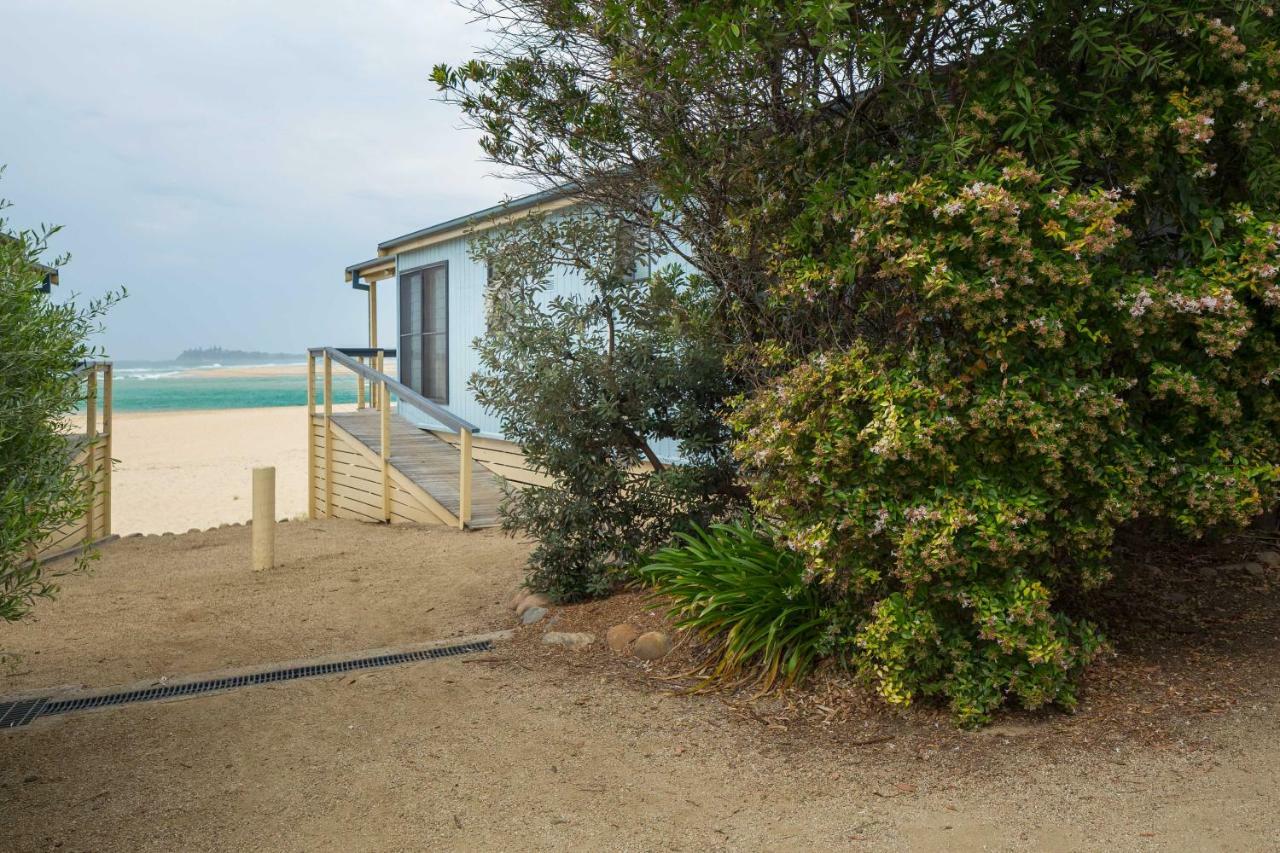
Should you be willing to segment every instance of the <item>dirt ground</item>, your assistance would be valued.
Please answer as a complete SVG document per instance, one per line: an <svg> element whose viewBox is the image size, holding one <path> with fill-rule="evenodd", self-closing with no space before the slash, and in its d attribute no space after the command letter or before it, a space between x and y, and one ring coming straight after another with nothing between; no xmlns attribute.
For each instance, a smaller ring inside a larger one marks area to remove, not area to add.
<svg viewBox="0 0 1280 853"><path fill-rule="evenodd" d="M528 546L496 531L460 531L410 525L367 525L352 521L288 522L277 526L276 569L264 572L250 571L250 528L239 524L197 533L126 538L106 545L88 575L64 577L60 599L36 606L34 620L0 628L0 649L19 657L10 668L0 667L0 695L59 685L96 686L450 637L507 624L502 604L519 582Z"/></svg>
<svg viewBox="0 0 1280 853"><path fill-rule="evenodd" d="M0 848L19 850L463 850L484 849L1257 850L1280 849L1280 595L1271 576L1217 571L1207 564L1187 569L1205 593L1170 585L1168 617L1150 624L1120 601L1112 612L1118 653L1092 673L1078 714L1015 715L982 732L957 732L939 712L890 715L828 681L824 691L750 703L735 698L671 694L657 670L595 646L572 652L543 647L536 626L483 655L48 719L0 734ZM62 599L39 607L41 621L0 629L0 647L26 653L0 692L69 683L96 685L511 627L503 602L518 578L524 546L495 534L302 522L281 529L285 566L268 576L247 572L247 529L115 542L92 576L68 578ZM558 611L557 629L593 629L622 618L657 624L661 617L635 595Z"/></svg>

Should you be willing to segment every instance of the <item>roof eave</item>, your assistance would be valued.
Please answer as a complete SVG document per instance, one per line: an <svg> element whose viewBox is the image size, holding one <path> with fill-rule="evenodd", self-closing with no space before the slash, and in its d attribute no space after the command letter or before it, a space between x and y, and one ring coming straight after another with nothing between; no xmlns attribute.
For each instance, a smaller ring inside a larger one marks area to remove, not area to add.
<svg viewBox="0 0 1280 853"><path fill-rule="evenodd" d="M468 225L477 226L487 221L522 212L558 201L575 193L576 185L567 184L503 202L497 205L443 222L379 243L377 248L380 258L394 254L395 250L407 244L418 242L439 234L455 231Z"/></svg>

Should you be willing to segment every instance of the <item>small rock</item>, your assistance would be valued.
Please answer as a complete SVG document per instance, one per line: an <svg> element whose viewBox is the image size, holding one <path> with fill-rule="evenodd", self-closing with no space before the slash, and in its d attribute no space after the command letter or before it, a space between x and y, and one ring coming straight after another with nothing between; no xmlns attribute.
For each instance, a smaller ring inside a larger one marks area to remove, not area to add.
<svg viewBox="0 0 1280 853"><path fill-rule="evenodd" d="M667 655L671 649L671 640L664 632L652 631L641 635L635 641L633 648L633 654L639 659L649 661L657 660Z"/></svg>
<svg viewBox="0 0 1280 853"><path fill-rule="evenodd" d="M556 645L567 648L581 648L589 645L594 642L595 638L592 634L586 633L556 632L548 632L543 636L542 643L549 645Z"/></svg>
<svg viewBox="0 0 1280 853"><path fill-rule="evenodd" d="M548 612L546 608L535 606L527 609L519 616L523 625L530 625L535 623L542 619Z"/></svg>
<svg viewBox="0 0 1280 853"><path fill-rule="evenodd" d="M627 623L623 623L611 627L606 634L606 642L612 651L620 653L626 652L631 644L638 638L639 632L635 627Z"/></svg>
<svg viewBox="0 0 1280 853"><path fill-rule="evenodd" d="M1257 554L1257 559L1260 563L1269 568L1280 568L1280 552L1276 551L1264 551Z"/></svg>
<svg viewBox="0 0 1280 853"><path fill-rule="evenodd" d="M1243 569L1251 576L1257 578L1264 576L1265 570L1263 564L1256 562L1248 562L1243 565Z"/></svg>
<svg viewBox="0 0 1280 853"><path fill-rule="evenodd" d="M547 608L551 603L550 599L545 595L538 593L534 593L524 596L516 607L516 616L523 616L526 611L531 608Z"/></svg>

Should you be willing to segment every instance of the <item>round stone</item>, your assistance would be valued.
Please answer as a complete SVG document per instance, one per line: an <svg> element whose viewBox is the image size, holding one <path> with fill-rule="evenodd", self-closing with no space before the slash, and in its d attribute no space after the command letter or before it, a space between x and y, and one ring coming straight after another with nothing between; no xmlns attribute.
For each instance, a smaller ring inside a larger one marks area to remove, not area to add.
<svg viewBox="0 0 1280 853"><path fill-rule="evenodd" d="M623 623L611 627L606 634L606 642L612 651L620 653L626 652L631 644L639 637L639 631L629 623Z"/></svg>
<svg viewBox="0 0 1280 853"><path fill-rule="evenodd" d="M519 617L523 625L531 625L541 620L548 612L546 608L534 606L527 609Z"/></svg>
<svg viewBox="0 0 1280 853"><path fill-rule="evenodd" d="M663 632L651 631L641 635L636 639L632 650L634 655L639 659L649 661L657 660L667 655L670 651L672 646L670 638Z"/></svg>
<svg viewBox="0 0 1280 853"><path fill-rule="evenodd" d="M546 608L552 603L547 596L540 593L533 593L523 597L516 606L516 616L523 616L528 609L535 607Z"/></svg>

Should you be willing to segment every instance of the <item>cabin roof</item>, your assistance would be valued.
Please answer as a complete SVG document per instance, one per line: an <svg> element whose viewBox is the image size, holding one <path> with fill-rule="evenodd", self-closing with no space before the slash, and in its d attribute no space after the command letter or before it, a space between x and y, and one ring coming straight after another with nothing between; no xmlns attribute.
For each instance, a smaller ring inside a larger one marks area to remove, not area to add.
<svg viewBox="0 0 1280 853"><path fill-rule="evenodd" d="M368 282L391 277L395 270L395 256L401 253L451 239L482 226L489 226L525 215L539 209L551 209L573 204L574 185L567 184L509 200L496 205L423 228L379 243L377 247L377 257L348 266L345 271L345 278L357 290L368 290Z"/></svg>
<svg viewBox="0 0 1280 853"><path fill-rule="evenodd" d="M507 214L522 212L561 199L572 192L573 187L566 185L527 195L431 226L379 243L378 248L379 256L391 253L408 243L414 243L428 237L485 221Z"/></svg>

